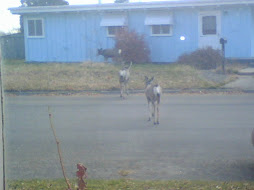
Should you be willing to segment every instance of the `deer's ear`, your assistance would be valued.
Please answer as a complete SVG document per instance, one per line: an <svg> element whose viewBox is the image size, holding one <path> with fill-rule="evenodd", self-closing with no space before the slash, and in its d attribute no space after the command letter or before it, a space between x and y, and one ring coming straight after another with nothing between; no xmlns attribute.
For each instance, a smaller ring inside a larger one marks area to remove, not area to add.
<svg viewBox="0 0 254 190"><path fill-rule="evenodd" d="M148 81L148 77L146 75L145 77L145 81Z"/></svg>
<svg viewBox="0 0 254 190"><path fill-rule="evenodd" d="M154 80L154 78L153 76L150 80L150 82Z"/></svg>

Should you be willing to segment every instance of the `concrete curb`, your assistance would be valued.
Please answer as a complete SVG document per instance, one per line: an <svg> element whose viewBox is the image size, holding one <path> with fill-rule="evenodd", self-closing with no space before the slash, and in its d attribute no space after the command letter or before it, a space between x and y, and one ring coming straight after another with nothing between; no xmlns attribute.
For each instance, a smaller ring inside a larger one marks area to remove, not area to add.
<svg viewBox="0 0 254 190"><path fill-rule="evenodd" d="M84 94L88 95L97 94L107 95L114 94L119 94L119 90L92 90L74 91L70 91L61 90L57 91L4 91L5 95L25 96L42 95L75 95ZM163 89L163 93L170 94L176 94L191 93L200 94L219 93L254 93L254 90L243 89L231 88L221 88L217 89ZM130 95L131 94L137 94L144 93L144 90L129 90Z"/></svg>

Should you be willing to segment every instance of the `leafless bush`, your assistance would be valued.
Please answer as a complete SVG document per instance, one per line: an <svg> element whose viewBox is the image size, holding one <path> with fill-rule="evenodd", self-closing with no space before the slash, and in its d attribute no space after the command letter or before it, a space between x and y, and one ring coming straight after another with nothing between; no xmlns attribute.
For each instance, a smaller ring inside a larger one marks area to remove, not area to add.
<svg viewBox="0 0 254 190"><path fill-rule="evenodd" d="M211 47L206 47L208 48L199 49L189 54L184 54L179 57L177 62L180 64L184 64L192 66L198 69L204 70L215 69L222 64L223 58L219 50L216 50Z"/></svg>
<svg viewBox="0 0 254 190"><path fill-rule="evenodd" d="M124 62L129 63L131 62L136 63L146 63L150 61L150 57L149 59L150 54L150 50L146 42L145 41L144 36L142 35L137 34L135 31L121 30L116 35L116 39L115 37L116 42L115 47L117 49L121 49L121 57Z"/></svg>

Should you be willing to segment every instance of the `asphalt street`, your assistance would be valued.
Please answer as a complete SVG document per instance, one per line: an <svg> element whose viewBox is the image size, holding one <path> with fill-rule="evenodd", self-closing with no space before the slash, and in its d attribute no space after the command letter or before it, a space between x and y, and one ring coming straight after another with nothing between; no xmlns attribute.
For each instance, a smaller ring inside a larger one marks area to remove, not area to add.
<svg viewBox="0 0 254 190"><path fill-rule="evenodd" d="M147 121L148 116L147 107L144 95L131 95L125 100L121 100L118 95L76 96L12 96L6 97L5 112L6 123L5 128L6 141L7 179L51 178L63 178L57 152L57 148L49 122L48 106L50 106L53 117L53 121L63 154L64 164L69 178L75 178L76 164L82 162L88 169L88 178L97 178L110 179L124 177L136 179L179 179L202 180L254 180L254 148L251 143L250 135L254 126L254 94L222 95L193 95L183 94L167 95L163 94L161 104L161 118L160 125L155 126Z"/></svg>

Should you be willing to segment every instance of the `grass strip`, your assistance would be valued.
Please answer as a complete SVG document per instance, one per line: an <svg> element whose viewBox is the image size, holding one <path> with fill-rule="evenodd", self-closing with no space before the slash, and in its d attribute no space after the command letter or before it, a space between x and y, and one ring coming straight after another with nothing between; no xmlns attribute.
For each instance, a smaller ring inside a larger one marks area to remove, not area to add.
<svg viewBox="0 0 254 190"><path fill-rule="evenodd" d="M143 181L127 179L120 179L116 180L86 180L88 185L87 188L89 190L219 190L217 189L226 190L254 190L254 182L245 181L237 182L231 182L209 181L204 181L174 180L168 180L170 181L162 180L155 180ZM61 190L66 189L66 185L63 179L51 180L41 180L38 179L34 180L16 180L8 181L8 190ZM73 185L73 189L78 189L75 186L75 180L70 180Z"/></svg>
<svg viewBox="0 0 254 190"><path fill-rule="evenodd" d="M4 60L4 89L10 91L45 91L70 90L74 91L91 90L114 90L119 89L119 83L118 72L122 66L116 64L94 63L89 62L83 63L74 63L70 64L64 63L26 63L21 60ZM133 90L144 89L144 76L154 76L156 81L165 89L181 89L204 88L217 88L224 84L231 79L231 76L225 77L225 80L217 82L205 78L200 75L200 71L186 65L170 64L161 65L155 64L137 64L132 66L131 71L131 75L129 83L129 89Z"/></svg>

